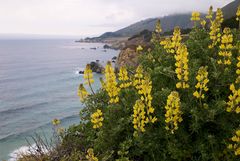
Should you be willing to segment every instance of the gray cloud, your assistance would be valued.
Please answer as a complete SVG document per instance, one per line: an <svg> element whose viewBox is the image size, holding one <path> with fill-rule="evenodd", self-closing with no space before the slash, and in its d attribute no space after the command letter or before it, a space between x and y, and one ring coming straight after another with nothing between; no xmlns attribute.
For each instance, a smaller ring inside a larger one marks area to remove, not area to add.
<svg viewBox="0 0 240 161"><path fill-rule="evenodd" d="M188 12L195 10L202 12L206 12L211 4L216 8L221 7L233 0L203 0L199 1L193 0L87 0L31 0L0 0L0 33L19 33L38 34L83 35L97 35L107 31L113 31L130 24L143 19L153 17L158 17L170 14Z"/></svg>

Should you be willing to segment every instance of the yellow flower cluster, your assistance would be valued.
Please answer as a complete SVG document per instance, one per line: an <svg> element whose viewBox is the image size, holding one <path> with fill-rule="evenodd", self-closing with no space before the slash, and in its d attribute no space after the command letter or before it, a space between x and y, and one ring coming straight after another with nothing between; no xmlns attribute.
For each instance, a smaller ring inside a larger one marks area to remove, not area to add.
<svg viewBox="0 0 240 161"><path fill-rule="evenodd" d="M165 116L166 130L169 130L173 135L174 133L174 131L178 129L178 123L182 122L182 118L181 115L182 113L180 109L180 100L178 92L174 91L173 92L172 91L168 97L167 102L167 103L165 107L166 111Z"/></svg>
<svg viewBox="0 0 240 161"><path fill-rule="evenodd" d="M154 112L154 108L152 106L152 98L151 94L152 88L152 83L149 78L149 77L146 76L141 82L140 87L138 91L138 95L139 94L141 95L141 99L144 103L144 104L146 107L147 116L146 120L147 124L149 122L154 123L157 119L157 118L152 116L152 115Z"/></svg>
<svg viewBox="0 0 240 161"><path fill-rule="evenodd" d="M87 64L85 70L84 69L84 74L85 84L88 84L90 86L93 82L94 84L93 74L91 69L90 64Z"/></svg>
<svg viewBox="0 0 240 161"><path fill-rule="evenodd" d="M239 5L236 13L236 20L239 21L240 21L240 7Z"/></svg>
<svg viewBox="0 0 240 161"><path fill-rule="evenodd" d="M213 16L213 7L211 5L208 11L208 15L207 13L206 18L210 20L211 23Z"/></svg>
<svg viewBox="0 0 240 161"><path fill-rule="evenodd" d="M136 49L137 52L139 52L143 50L143 47L140 45L138 45L138 47Z"/></svg>
<svg viewBox="0 0 240 161"><path fill-rule="evenodd" d="M78 95L80 99L81 102L83 102L88 95L88 93L86 89L84 88L83 84L80 84L78 90Z"/></svg>
<svg viewBox="0 0 240 161"><path fill-rule="evenodd" d="M105 76L106 80L105 85L105 89L107 92L110 98L109 103L117 103L119 102L119 98L118 95L120 90L117 86L116 76L114 72L114 68L112 66L110 62L108 62L105 68Z"/></svg>
<svg viewBox="0 0 240 161"><path fill-rule="evenodd" d="M147 123L146 121L146 117L145 106L143 102L141 101L143 100L137 100L133 108L133 122L134 128L136 131L134 132L134 136L137 136L138 132L145 132L145 124Z"/></svg>
<svg viewBox="0 0 240 161"><path fill-rule="evenodd" d="M231 89L232 93L229 97L228 96L229 100L227 103L227 107L226 111L229 112L233 112L240 113L240 89L236 90L235 85L233 84L230 85L230 91Z"/></svg>
<svg viewBox="0 0 240 161"><path fill-rule="evenodd" d="M101 110L97 109L97 111L91 115L91 121L93 124L93 128L96 129L102 127L103 123L102 125L103 119L104 121L103 115Z"/></svg>
<svg viewBox="0 0 240 161"><path fill-rule="evenodd" d="M179 46L180 46L182 38L181 36L181 32L180 27L178 27L178 26L174 28L173 36L172 39L172 43L173 47L175 50L176 51Z"/></svg>
<svg viewBox="0 0 240 161"><path fill-rule="evenodd" d="M205 20L201 20L200 24L201 24L203 28L205 27L206 23L206 21Z"/></svg>
<svg viewBox="0 0 240 161"><path fill-rule="evenodd" d="M145 130L145 124L150 123L150 122L153 123L158 119L155 117L153 117L154 109L152 106L152 98L151 94L152 88L152 83L149 78L148 76L143 77L143 71L142 66L138 66L137 71L136 69L136 74L134 75L134 79L133 83L134 87L138 90L138 94L139 94L141 99L136 101L136 102L133 108L134 110L133 119L134 129L136 129L134 136L137 136L138 132L144 132Z"/></svg>
<svg viewBox="0 0 240 161"><path fill-rule="evenodd" d="M59 119L53 119L52 122L53 125L56 126L60 124L61 123Z"/></svg>
<svg viewBox="0 0 240 161"><path fill-rule="evenodd" d="M239 155L240 155L240 130L236 130L235 134L231 139L234 143L233 144L229 144L228 147L228 149L233 150L234 150L234 152L236 156Z"/></svg>
<svg viewBox="0 0 240 161"><path fill-rule="evenodd" d="M207 84L209 81L208 76L207 67L200 67L198 71L198 73L196 77L196 78L198 82L195 86L196 90L193 94L193 96L194 96L199 99L204 99L205 97L206 96L202 93L205 91L206 93L208 90Z"/></svg>
<svg viewBox="0 0 240 161"><path fill-rule="evenodd" d="M160 44L161 45L163 46L167 53L174 53L172 54L176 53L178 47L180 46L182 38L181 35L181 31L179 27L175 27L174 29L173 36L170 40L170 38L167 38L161 41Z"/></svg>
<svg viewBox="0 0 240 161"><path fill-rule="evenodd" d="M240 56L238 56L237 59L238 60L236 73L238 76L236 80L236 83L240 83ZM240 54L240 51L239 52Z"/></svg>
<svg viewBox="0 0 240 161"><path fill-rule="evenodd" d="M192 13L191 21L200 21L200 13L195 11L193 12Z"/></svg>
<svg viewBox="0 0 240 161"><path fill-rule="evenodd" d="M188 53L187 48L184 44L180 45L175 56L174 56L176 60L175 66L176 66L175 72L177 75L177 77L179 81L176 85L177 88L181 88L186 89L184 88L189 88L189 84L187 83L189 79L188 77L189 73L188 62L189 61L188 58Z"/></svg>
<svg viewBox="0 0 240 161"><path fill-rule="evenodd" d="M134 87L138 90L140 89L141 82L143 78L143 69L141 65L139 65L136 70L136 72L134 76L134 80L133 83Z"/></svg>
<svg viewBox="0 0 240 161"><path fill-rule="evenodd" d="M160 32L161 34L162 30L160 20L157 20L156 27L155 28L155 32L159 34Z"/></svg>
<svg viewBox="0 0 240 161"><path fill-rule="evenodd" d="M224 28L223 34L221 38L221 41L220 50L218 54L222 59L218 60L217 63L219 64L230 65L231 63L232 51L231 51L233 47L232 43L233 41L233 36L231 32L231 29L229 28Z"/></svg>
<svg viewBox="0 0 240 161"><path fill-rule="evenodd" d="M127 70L125 67L121 67L118 74L119 78L117 78L121 81L120 88L126 88L130 86L131 85L131 81L130 83L129 78Z"/></svg>
<svg viewBox="0 0 240 161"><path fill-rule="evenodd" d="M220 25L224 20L223 17L223 13L221 9L219 7L216 12L216 19L219 23L220 21Z"/></svg>
<svg viewBox="0 0 240 161"><path fill-rule="evenodd" d="M163 40L160 42L160 45L162 45L168 54L169 53L175 53L174 47L170 38L167 38Z"/></svg>
<svg viewBox="0 0 240 161"><path fill-rule="evenodd" d="M98 161L98 158L94 156L94 153L92 148L89 148L87 151L86 159L89 161Z"/></svg>
<svg viewBox="0 0 240 161"><path fill-rule="evenodd" d="M210 33L209 33L211 41L212 39L212 44L208 46L210 47L208 48L212 48L217 45L217 43L221 41L221 35L220 31L221 29L221 25L223 21L223 14L221 10L221 9L218 8L216 13L216 17L214 21L211 21Z"/></svg>

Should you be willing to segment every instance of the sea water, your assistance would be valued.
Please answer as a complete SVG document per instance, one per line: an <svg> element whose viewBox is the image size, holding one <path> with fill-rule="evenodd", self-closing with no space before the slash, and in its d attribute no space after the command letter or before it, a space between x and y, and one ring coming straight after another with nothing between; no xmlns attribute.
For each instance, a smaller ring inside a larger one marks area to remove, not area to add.
<svg viewBox="0 0 240 161"><path fill-rule="evenodd" d="M78 74L78 70L83 70L86 64L89 62L97 60L104 64L113 57L118 55L118 51L112 50L103 50L103 44L93 43L75 43L74 40L41 40L0 40L0 160L7 159L14 160L16 151L26 150L28 145L27 140L31 140L31 136L33 136L37 133L42 136L49 138L52 136L52 129L51 120L57 118L61 120L62 126L67 127L70 125L79 123L79 112L83 106L80 102L77 93L78 85L83 82L83 75ZM95 83L93 86L96 91L100 86L99 79L103 75L99 74L94 74Z"/></svg>

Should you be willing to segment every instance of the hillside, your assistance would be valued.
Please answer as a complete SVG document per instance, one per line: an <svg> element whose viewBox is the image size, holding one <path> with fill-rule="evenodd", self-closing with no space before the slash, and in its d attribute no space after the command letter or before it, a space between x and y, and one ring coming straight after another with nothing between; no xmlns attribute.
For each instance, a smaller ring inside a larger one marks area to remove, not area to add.
<svg viewBox="0 0 240 161"><path fill-rule="evenodd" d="M173 15L165 16L161 18L152 18L140 21L124 28L119 30L115 32L107 32L100 36L100 38L106 38L106 36L120 37L118 36L126 37L126 36L130 37L139 33L144 30L146 30L153 31L157 20L160 19L161 19L162 29L163 27L163 32L172 30L174 27L175 26L179 26L184 29L193 27L192 26L192 24L190 20L191 14L192 13L188 13L184 14L177 14Z"/></svg>
<svg viewBox="0 0 240 161"><path fill-rule="evenodd" d="M223 7L222 10L224 15L224 19L228 19L234 17L235 17L237 9L238 5L239 7L240 1L240 0L236 0L232 2Z"/></svg>
<svg viewBox="0 0 240 161"><path fill-rule="evenodd" d="M114 32L107 32L100 36L99 38L103 39L111 37L130 37L139 33L144 30L146 30L153 31L157 20L160 19L162 24L163 32L167 32L172 30L175 26L179 26L183 29L191 28L192 26L192 22L190 21L191 13L186 13L184 14L180 14L170 15L162 17L151 18L137 22L133 24L121 29ZM237 7L240 3L240 0L236 0L232 2L223 7L222 10L224 15L224 19L229 19L235 16L236 10L237 12ZM202 13L202 17L203 17L207 14Z"/></svg>

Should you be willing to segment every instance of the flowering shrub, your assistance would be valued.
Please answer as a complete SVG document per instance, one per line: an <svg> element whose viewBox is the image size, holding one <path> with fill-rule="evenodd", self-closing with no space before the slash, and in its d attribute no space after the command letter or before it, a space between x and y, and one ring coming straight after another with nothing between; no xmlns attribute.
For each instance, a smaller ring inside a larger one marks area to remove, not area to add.
<svg viewBox="0 0 240 161"><path fill-rule="evenodd" d="M81 101L85 102L85 108L80 112L81 124L70 127L61 145L69 150L69 156L73 152L79 151L86 160L149 161L184 161L188 160L195 161L208 161L212 160L231 161L240 160L240 134L239 130L240 120L240 86L239 82L240 68L240 29L221 28L223 17L222 11L218 8L215 16L211 6L206 19L202 19L199 12L193 12L191 19L195 25L190 33L183 38L180 28L176 27L172 36L166 38L161 36L161 25L159 20L152 40L154 47L150 50L145 50L139 45L136 50L142 53L139 60L140 64L136 70L132 71L123 66L117 74L110 63L106 65L104 76L101 80L102 88L96 92L88 93L81 83L78 91ZM90 86L93 82L92 71L87 67L84 76L86 84ZM237 15L238 21L240 13L238 9Z"/></svg>

